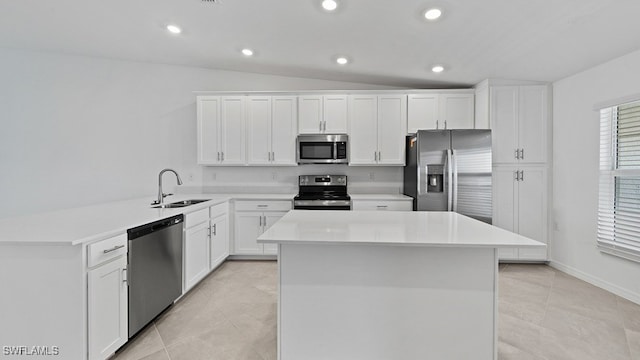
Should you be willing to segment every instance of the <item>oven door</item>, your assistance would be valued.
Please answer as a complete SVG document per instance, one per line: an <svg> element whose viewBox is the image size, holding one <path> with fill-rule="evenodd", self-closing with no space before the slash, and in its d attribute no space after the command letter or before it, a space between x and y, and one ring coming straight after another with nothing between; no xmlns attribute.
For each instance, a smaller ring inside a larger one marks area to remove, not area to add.
<svg viewBox="0 0 640 360"><path fill-rule="evenodd" d="M294 209L297 210L351 210L351 201L347 200L294 200Z"/></svg>

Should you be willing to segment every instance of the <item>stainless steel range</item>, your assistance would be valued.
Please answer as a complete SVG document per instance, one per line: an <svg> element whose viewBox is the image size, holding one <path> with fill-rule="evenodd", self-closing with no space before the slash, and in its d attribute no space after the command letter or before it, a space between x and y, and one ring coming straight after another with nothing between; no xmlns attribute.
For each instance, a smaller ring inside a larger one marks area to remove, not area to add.
<svg viewBox="0 0 640 360"><path fill-rule="evenodd" d="M347 175L301 175L299 178L299 194L294 197L294 209L317 210L351 210L351 199L347 192Z"/></svg>

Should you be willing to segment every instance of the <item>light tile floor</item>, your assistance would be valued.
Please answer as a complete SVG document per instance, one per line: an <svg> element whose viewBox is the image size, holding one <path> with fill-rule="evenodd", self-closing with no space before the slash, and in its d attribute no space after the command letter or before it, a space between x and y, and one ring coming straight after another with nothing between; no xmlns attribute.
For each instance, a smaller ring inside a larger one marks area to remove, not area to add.
<svg viewBox="0 0 640 360"><path fill-rule="evenodd" d="M640 360L640 306L545 265L513 264L501 264L499 274L499 360ZM228 360L276 360L276 299L277 263L270 261L228 261L206 278L194 289L146 328L115 355L113 360Z"/></svg>

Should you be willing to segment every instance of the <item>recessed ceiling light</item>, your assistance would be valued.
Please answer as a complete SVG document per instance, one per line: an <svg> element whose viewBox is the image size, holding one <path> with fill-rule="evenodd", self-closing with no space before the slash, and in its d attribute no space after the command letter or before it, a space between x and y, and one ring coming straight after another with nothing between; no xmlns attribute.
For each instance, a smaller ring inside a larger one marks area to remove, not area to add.
<svg viewBox="0 0 640 360"><path fill-rule="evenodd" d="M336 62L340 65L344 65L348 64L349 60L345 57L338 57L336 60Z"/></svg>
<svg viewBox="0 0 640 360"><path fill-rule="evenodd" d="M180 34L182 30L181 29L181 28L175 25L171 24L170 25L166 25L168 26L166 27L168 31L174 34Z"/></svg>
<svg viewBox="0 0 640 360"><path fill-rule="evenodd" d="M242 54L249 57L249 56L253 56L254 54L253 50L252 50L248 48L245 48L241 50Z"/></svg>
<svg viewBox="0 0 640 360"><path fill-rule="evenodd" d="M336 0L323 0L322 2L322 6L325 10L329 11L333 11L337 9L338 3L337 4Z"/></svg>
<svg viewBox="0 0 640 360"><path fill-rule="evenodd" d="M432 72L436 73L440 73L444 71L444 67L441 65L437 65L433 66L431 70L432 70Z"/></svg>
<svg viewBox="0 0 640 360"><path fill-rule="evenodd" d="M429 9L425 12L424 17L428 20L432 20L430 21L436 20L441 17L442 13L442 12L440 9L434 8L433 9Z"/></svg>

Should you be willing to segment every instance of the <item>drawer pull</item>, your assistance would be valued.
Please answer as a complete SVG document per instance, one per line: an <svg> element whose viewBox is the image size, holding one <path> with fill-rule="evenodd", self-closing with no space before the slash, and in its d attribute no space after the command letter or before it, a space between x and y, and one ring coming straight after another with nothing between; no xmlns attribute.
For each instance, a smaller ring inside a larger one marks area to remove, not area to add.
<svg viewBox="0 0 640 360"><path fill-rule="evenodd" d="M124 248L125 245L117 245L119 246L114 246L113 248L105 250L103 250L104 255L105 254L115 251L119 249Z"/></svg>
<svg viewBox="0 0 640 360"><path fill-rule="evenodd" d="M389 206L387 205L377 205L377 208L386 208Z"/></svg>
<svg viewBox="0 0 640 360"><path fill-rule="evenodd" d="M268 205L257 205L258 208L264 208L268 207Z"/></svg>

